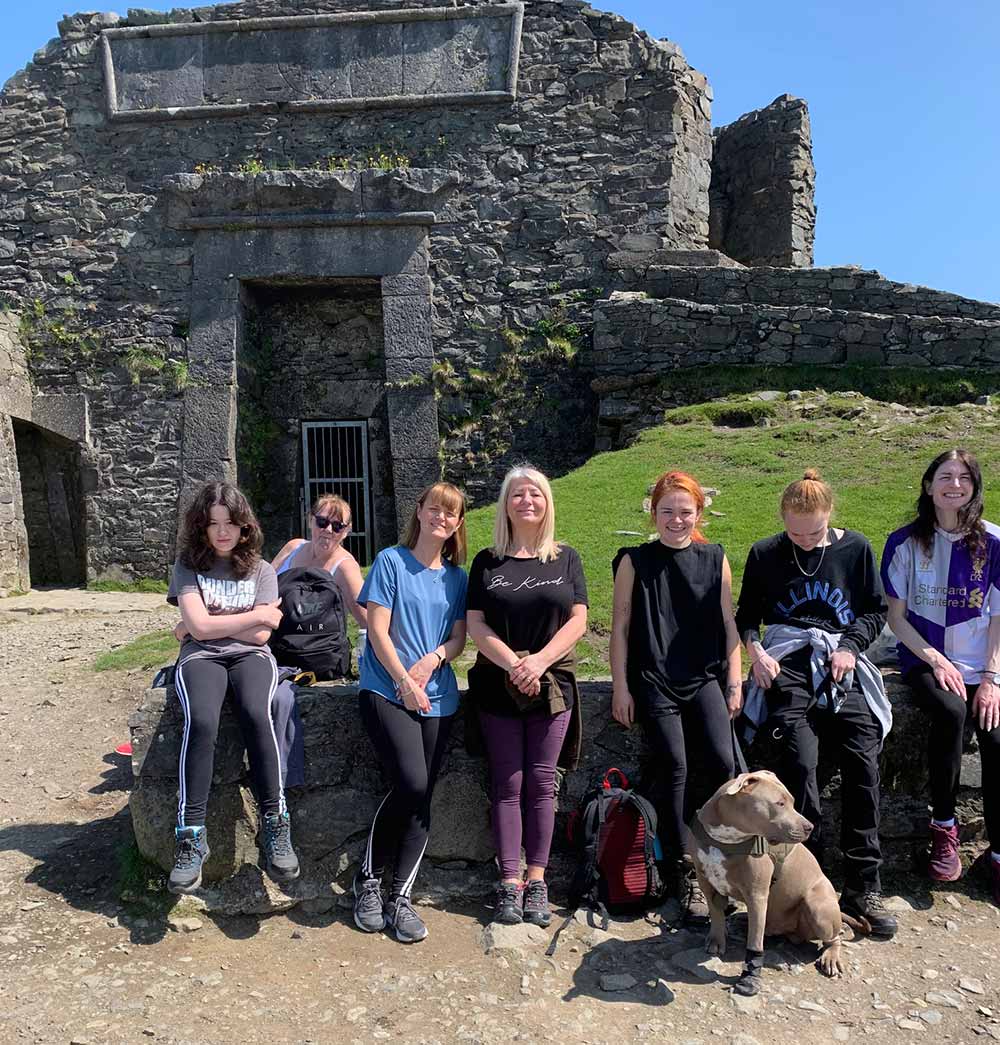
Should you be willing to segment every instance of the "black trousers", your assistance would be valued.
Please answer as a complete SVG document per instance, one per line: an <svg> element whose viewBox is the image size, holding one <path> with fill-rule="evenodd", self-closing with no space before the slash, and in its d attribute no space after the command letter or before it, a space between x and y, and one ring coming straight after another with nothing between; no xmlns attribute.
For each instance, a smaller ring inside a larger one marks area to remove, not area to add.
<svg viewBox="0 0 1000 1045"><path fill-rule="evenodd" d="M428 840L432 794L444 755L454 716L434 717L419 715L369 690L362 690L359 696L361 718L378 752L391 788L375 813L362 862L362 876L381 879L388 861L393 863L392 895L409 896Z"/></svg>
<svg viewBox="0 0 1000 1045"><path fill-rule="evenodd" d="M259 650L209 658L190 657L177 667L175 678L176 690L185 718L179 764L180 788L178 814L179 827L205 825L207 802L213 776L215 748L221 712L227 693L232 693L247 752L253 786L263 814L283 812L285 807L278 746L271 719L271 704L277 683L277 667L269 649L263 647Z"/></svg>
<svg viewBox="0 0 1000 1045"><path fill-rule="evenodd" d="M712 680L701 686L689 699L676 699L665 693L646 693L636 699L637 716L660 763L657 768L663 776L662 791L657 800L658 832L666 855L678 857L683 853L683 827L702 803L735 773L732 728L724 696L717 681ZM701 758L697 763L698 772L697 789L689 778L689 756L696 749Z"/></svg>
<svg viewBox="0 0 1000 1045"><path fill-rule="evenodd" d="M833 713L816 705L808 660L797 664L782 663L782 671L766 694L770 716L766 727L783 745L777 773L794 798L796 809L815 825L807 844L822 866L824 844L819 787L817 777L821 733L834 746L841 773L841 847L845 861L845 888L858 891L880 890L881 847L878 834L879 824L880 777L878 762L882 741L880 725L868 706L856 678L840 711Z"/></svg>
<svg viewBox="0 0 1000 1045"><path fill-rule="evenodd" d="M976 686L966 686L967 700L939 687L929 666L922 666L907 672L903 679L913 688L915 701L930 716L931 726L928 732L928 759L933 818L946 821L955 815L955 801L959 785L964 732L967 718L971 718ZM994 852L1000 852L1000 727L987 731L982 730L976 722L975 727L978 739L982 771L982 793L986 831Z"/></svg>

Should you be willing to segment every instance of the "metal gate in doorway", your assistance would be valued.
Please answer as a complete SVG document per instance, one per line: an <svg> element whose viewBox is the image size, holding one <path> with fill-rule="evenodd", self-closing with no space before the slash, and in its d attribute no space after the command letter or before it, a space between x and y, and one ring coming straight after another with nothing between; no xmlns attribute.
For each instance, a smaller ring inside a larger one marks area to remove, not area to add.
<svg viewBox="0 0 1000 1045"><path fill-rule="evenodd" d="M373 541L369 468L367 421L302 422L303 496L303 510L304 534L309 532L309 511L316 498L325 493L338 493L350 505L352 514L352 531L344 545L363 567L369 565L373 554Z"/></svg>

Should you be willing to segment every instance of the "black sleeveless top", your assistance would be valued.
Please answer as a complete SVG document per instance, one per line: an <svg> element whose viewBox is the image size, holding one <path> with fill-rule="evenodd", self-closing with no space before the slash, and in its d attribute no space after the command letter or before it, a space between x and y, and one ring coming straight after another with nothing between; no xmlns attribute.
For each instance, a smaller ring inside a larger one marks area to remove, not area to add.
<svg viewBox="0 0 1000 1045"><path fill-rule="evenodd" d="M637 700L664 693L676 701L690 699L708 680L721 678L725 669L725 628L721 604L723 549L721 545L692 543L684 549L671 549L658 540L637 547L620 549L612 564L615 573L624 555L630 557L635 575L628 642L627 681L633 697Z"/></svg>

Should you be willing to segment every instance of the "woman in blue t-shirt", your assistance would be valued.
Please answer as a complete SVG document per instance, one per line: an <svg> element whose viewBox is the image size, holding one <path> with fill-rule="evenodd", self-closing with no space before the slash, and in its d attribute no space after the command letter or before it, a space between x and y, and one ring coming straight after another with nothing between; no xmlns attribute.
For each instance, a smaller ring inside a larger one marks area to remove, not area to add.
<svg viewBox="0 0 1000 1045"><path fill-rule="evenodd" d="M368 648L361 663L360 710L366 727L392 786L376 812L354 886L354 919L359 928L372 933L391 926L398 940L410 944L426 937L427 928L410 904L410 894L429 835L431 797L459 700L457 681L449 662L459 656L465 645L466 574L461 567L466 555L464 494L453 485L439 481L422 491L400 544L379 552L357 599L368 613ZM387 863L394 864L389 901L384 902L380 883Z"/></svg>

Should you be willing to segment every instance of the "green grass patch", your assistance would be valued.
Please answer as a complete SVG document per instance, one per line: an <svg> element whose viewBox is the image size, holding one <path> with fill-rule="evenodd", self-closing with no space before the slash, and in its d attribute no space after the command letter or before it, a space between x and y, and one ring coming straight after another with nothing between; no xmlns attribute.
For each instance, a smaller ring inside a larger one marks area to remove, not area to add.
<svg viewBox="0 0 1000 1045"><path fill-rule="evenodd" d="M554 481L558 536L581 553L589 588L591 632L577 654L587 674L607 674L607 635L610 631L612 596L611 560L619 547L637 544L655 531L642 505L648 486L665 470L677 468L691 472L705 486L720 490L706 515L705 532L711 541L723 543L732 566L737 593L750 544L781 529L778 506L781 490L807 467L816 467L833 488L836 500L834 524L864 532L880 556L888 533L910 519L921 475L929 460L948 446L963 445L977 454L984 471L988 519L1000 513L990 511L1000 492L1000 411L993 407L961 406L913 413L856 397L819 395L794 403L785 400L759 405L772 407L768 427L721 427L713 420L734 409L744 412L749 402L712 403L666 412L664 425L647 431L627 449L596 455L582 467ZM494 505L474 509L467 518L471 553L491 543ZM635 531L640 537L614 532Z"/></svg>
<svg viewBox="0 0 1000 1045"><path fill-rule="evenodd" d="M166 908L172 899L166 890L167 876L159 867L142 856L135 841L133 840L118 850L117 856L118 866L118 896L123 903Z"/></svg>
<svg viewBox="0 0 1000 1045"><path fill-rule="evenodd" d="M150 579L146 578L129 582L110 580L99 580L88 583L87 591L104 592L133 593L167 593L168 585L165 580Z"/></svg>
<svg viewBox="0 0 1000 1045"><path fill-rule="evenodd" d="M170 628L142 634L132 641L118 648L99 655L93 663L93 670L98 672L109 671L148 670L172 663L176 658L180 647Z"/></svg>

